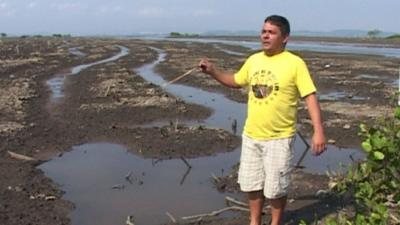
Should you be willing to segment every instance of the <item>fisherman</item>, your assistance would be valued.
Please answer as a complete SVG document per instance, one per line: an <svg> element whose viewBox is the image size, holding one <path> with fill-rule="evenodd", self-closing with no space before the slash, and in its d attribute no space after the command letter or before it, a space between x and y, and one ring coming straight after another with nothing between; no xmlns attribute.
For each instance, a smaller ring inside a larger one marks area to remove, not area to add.
<svg viewBox="0 0 400 225"><path fill-rule="evenodd" d="M233 88L249 87L248 100L248 114L242 136L242 146L238 180L241 190L248 193L250 213L250 225L261 225L262 211L265 198L270 200L272 218L271 225L277 225L281 223L289 189L294 146L295 132L296 134L297 105L299 98L304 98L312 121L314 132L312 139L312 150L315 155L319 155L326 150L325 138L322 123L320 107L316 94L316 89L307 67L302 59L285 49L290 33L290 26L287 18L277 15L272 15L265 19L260 36L262 47L261 51L250 56L236 73L230 73L219 69L206 58L199 61L199 66L203 72L210 75L224 85Z"/></svg>

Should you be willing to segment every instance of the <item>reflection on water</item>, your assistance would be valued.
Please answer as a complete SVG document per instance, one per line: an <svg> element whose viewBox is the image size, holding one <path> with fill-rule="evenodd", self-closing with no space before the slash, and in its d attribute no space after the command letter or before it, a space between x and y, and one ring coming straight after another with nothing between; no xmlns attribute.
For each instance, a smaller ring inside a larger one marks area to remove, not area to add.
<svg viewBox="0 0 400 225"><path fill-rule="evenodd" d="M232 165L238 158L237 153L229 154L221 154L215 157L210 157L187 160L192 167L190 170L181 159L158 161L150 159L143 159L128 152L124 146L107 143L93 143L74 147L71 151L40 166L47 176L53 179L66 192L63 198L71 201L77 206L71 215L72 225L98 225L125 224L126 216L133 215L136 219L137 224L156 225L170 220L164 213L169 212L177 218L200 213L205 213L211 210L225 207L224 198L226 194L218 193L212 185L211 174L221 175L226 171L230 171Z"/></svg>
<svg viewBox="0 0 400 225"><path fill-rule="evenodd" d="M170 221L164 213L168 212L178 218L185 216L208 212L225 207L225 196L233 194L218 193L212 184L211 173L219 176L224 175L231 170L231 166L238 162L240 152L238 148L234 152L221 154L211 157L204 157L187 160L191 166L191 170L181 159L158 161L150 159L144 159L129 153L125 147L120 145L107 143L92 143L74 147L70 152L66 152L63 156L42 164L39 168L65 191L63 198L74 203L76 207L71 216L72 225L96 225L123 224L128 215L133 215L136 219L137 224L154 225ZM305 166L306 171L336 170L340 168L340 162L346 165L350 163L352 158L361 158L362 156L359 151L343 150L332 148L316 159L309 150L301 165ZM297 146L295 162L297 162L305 146ZM231 216L230 212L224 216Z"/></svg>
<svg viewBox="0 0 400 225"><path fill-rule="evenodd" d="M332 92L325 94L321 94L318 96L319 100L332 101L334 101L346 99L356 100L357 101L366 100L369 98L360 96L355 96L351 94L345 92L341 92L339 91L337 92Z"/></svg>
<svg viewBox="0 0 400 225"><path fill-rule="evenodd" d="M204 121L205 125L213 127L218 127L230 131L231 129L233 120L236 119L238 128L237 133L241 133L246 114L246 104L238 103L228 99L222 94L208 92L200 89L177 84L171 84L165 87L166 91L182 99L187 102L202 105L208 107L213 110L213 115ZM150 82L160 86L166 82L159 73L154 70L154 67L159 63L165 60L166 53L159 49L153 48L152 49L157 51L159 55L158 59L152 63L147 64L137 69L137 73ZM186 79L190 79L190 75L189 77Z"/></svg>
<svg viewBox="0 0 400 225"><path fill-rule="evenodd" d="M230 55L244 56L245 55L244 53L228 50L226 49L217 44L214 44L213 46L218 49L225 53L229 54Z"/></svg>

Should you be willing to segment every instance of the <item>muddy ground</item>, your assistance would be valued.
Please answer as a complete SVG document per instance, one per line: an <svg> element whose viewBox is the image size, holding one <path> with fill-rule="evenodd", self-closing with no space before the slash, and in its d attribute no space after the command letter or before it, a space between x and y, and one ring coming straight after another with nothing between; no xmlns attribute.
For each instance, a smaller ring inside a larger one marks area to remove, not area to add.
<svg viewBox="0 0 400 225"><path fill-rule="evenodd" d="M134 69L157 58L157 52L148 46L164 49L167 54L166 60L156 68L169 80L196 66L200 58L206 56L223 68L233 71L239 68L251 50L236 46L166 41L100 39L92 38L7 38L0 41L0 224L70 224L68 214L73 208L73 203L62 199L63 192L35 166L63 153L75 145L89 142L106 141L124 144L134 153L149 158L163 159L184 157L189 158L215 154L219 152L230 151L240 144L240 138L229 131L201 126L186 126L184 121L206 119L212 112L204 106L189 104L167 93L160 87L143 80ZM398 77L400 59L379 56L306 52L297 52L307 62L322 96L331 92L346 93L339 98L327 98L321 102L327 138L334 144L343 147L358 147L360 142L357 134L359 122L372 123L375 118L391 112L394 101L393 94L395 90L393 83ZM300 218L312 220L317 208L319 218L339 210L343 201L333 196L316 195L317 191L327 189L328 180L326 176L297 172L294 177L294 192L289 198L287 224L297 224ZM91 67L74 76L67 76L64 87L65 97L58 101L51 101L51 91L45 81L64 73L74 66L104 59L119 52L117 45L126 46L130 54L115 61ZM221 93L236 101L245 102L246 92L224 88L205 75L196 72L188 78L182 79L179 83ZM221 191L238 191L235 181L235 164L230 175L219 179L215 187ZM248 214L244 213L234 218L215 218L203 220L201 224L246 224ZM310 137L311 125L304 105L300 105L299 128L304 135ZM155 121L166 121L164 126L141 126ZM31 157L31 160L22 160L18 157L12 157L9 152ZM227 54L220 48L242 53L238 55ZM84 55L74 54L71 49L76 46ZM390 44L399 47L400 43Z"/></svg>

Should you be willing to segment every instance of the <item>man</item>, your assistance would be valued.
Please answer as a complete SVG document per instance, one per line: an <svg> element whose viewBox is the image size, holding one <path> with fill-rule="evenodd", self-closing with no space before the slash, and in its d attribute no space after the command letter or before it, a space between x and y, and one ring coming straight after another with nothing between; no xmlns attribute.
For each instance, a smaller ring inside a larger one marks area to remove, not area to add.
<svg viewBox="0 0 400 225"><path fill-rule="evenodd" d="M200 61L199 66L203 72L210 75L222 84L233 88L248 87L248 114L244 128L238 180L241 190L248 193L250 213L250 225L260 225L263 206L265 198L269 199L271 207L271 225L276 225L280 224L287 197L290 182L291 162L293 155L293 146L296 130L297 104L300 97L305 100L313 124L314 132L312 139L312 150L315 155L321 154L326 148L320 109L316 94L316 89L304 61L299 57L285 50L290 31L290 25L286 18L273 14L265 19L260 37L262 46L262 51L254 54L249 57L238 72L234 74L223 71L217 68L205 58Z"/></svg>

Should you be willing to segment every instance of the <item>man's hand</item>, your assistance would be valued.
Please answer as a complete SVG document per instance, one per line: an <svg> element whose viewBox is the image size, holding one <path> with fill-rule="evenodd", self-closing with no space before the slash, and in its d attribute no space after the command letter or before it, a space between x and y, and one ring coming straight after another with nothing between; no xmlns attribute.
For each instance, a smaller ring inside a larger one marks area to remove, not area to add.
<svg viewBox="0 0 400 225"><path fill-rule="evenodd" d="M200 60L199 65L198 65L202 72L208 74L213 75L215 72L215 68L213 64L206 58L204 58Z"/></svg>
<svg viewBox="0 0 400 225"><path fill-rule="evenodd" d="M312 139L312 148L313 154L317 156L323 153L327 148L325 141L325 137L323 132L320 132L316 131L313 136Z"/></svg>
<svg viewBox="0 0 400 225"><path fill-rule="evenodd" d="M214 66L214 64L210 62L207 58L202 58L204 59L201 59L198 65L202 72L210 75L219 82L224 85L228 87L235 88L240 88L240 86L235 82L233 73L223 71Z"/></svg>
<svg viewBox="0 0 400 225"><path fill-rule="evenodd" d="M318 100L314 92L311 94L305 97L305 101L308 108L309 114L311 118L314 130L314 134L312 138L312 148L313 154L317 156L324 152L326 149L324 130L322 125L322 121L320 108Z"/></svg>

